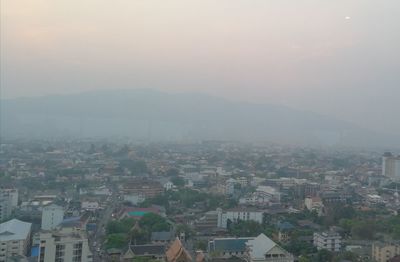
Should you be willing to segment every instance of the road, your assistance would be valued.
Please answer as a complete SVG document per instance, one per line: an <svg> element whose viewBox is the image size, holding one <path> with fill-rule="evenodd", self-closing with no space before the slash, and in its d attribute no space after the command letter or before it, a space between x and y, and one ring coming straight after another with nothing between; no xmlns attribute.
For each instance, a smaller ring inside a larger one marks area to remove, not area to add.
<svg viewBox="0 0 400 262"><path fill-rule="evenodd" d="M118 202L119 202L117 194L113 192L108 202L106 207L101 214L101 216L98 221L97 224L95 233L90 237L90 241L91 250L93 254L93 262L99 262L108 261L99 253L102 253L96 250L104 251L102 248L103 241L104 243L105 230L107 223L111 220L113 211L117 206ZM93 245L96 244L96 246Z"/></svg>

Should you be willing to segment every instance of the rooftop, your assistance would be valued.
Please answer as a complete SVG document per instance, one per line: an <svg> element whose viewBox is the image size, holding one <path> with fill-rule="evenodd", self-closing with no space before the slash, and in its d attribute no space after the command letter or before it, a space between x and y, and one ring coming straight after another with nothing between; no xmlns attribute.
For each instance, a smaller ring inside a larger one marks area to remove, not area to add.
<svg viewBox="0 0 400 262"><path fill-rule="evenodd" d="M1 224L0 225L0 241L25 240L29 235L31 231L31 228L32 224L30 223L24 222L17 219L13 219L8 221Z"/></svg>

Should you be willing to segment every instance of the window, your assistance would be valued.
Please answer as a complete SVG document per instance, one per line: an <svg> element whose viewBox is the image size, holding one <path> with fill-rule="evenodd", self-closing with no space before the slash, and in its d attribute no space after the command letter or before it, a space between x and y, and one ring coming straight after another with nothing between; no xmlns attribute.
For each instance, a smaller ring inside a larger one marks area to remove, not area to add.
<svg viewBox="0 0 400 262"><path fill-rule="evenodd" d="M81 241L80 243L74 244L74 249L82 249L83 244L82 243Z"/></svg>

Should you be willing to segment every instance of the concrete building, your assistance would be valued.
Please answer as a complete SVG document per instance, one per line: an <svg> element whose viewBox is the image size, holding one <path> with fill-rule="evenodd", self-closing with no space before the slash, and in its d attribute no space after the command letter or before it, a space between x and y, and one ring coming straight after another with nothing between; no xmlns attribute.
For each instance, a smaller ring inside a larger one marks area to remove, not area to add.
<svg viewBox="0 0 400 262"><path fill-rule="evenodd" d="M394 156L391 152L387 152L383 155L382 160L382 175L391 179L396 180L400 180L400 156Z"/></svg>
<svg viewBox="0 0 400 262"><path fill-rule="evenodd" d="M398 255L400 255L400 246L397 242L397 244L393 243L385 243L379 242L381 243L374 243L372 246L372 257L374 261L379 262L386 262L390 260L392 258Z"/></svg>
<svg viewBox="0 0 400 262"><path fill-rule="evenodd" d="M136 205L137 205L145 201L146 199L144 195L134 195L130 194L132 195L123 195L124 201L130 202L131 204Z"/></svg>
<svg viewBox="0 0 400 262"><path fill-rule="evenodd" d="M240 204L249 205L267 205L271 203L280 203L280 192L276 188L268 186L258 186L255 192L250 195L246 197L240 198L239 201Z"/></svg>
<svg viewBox="0 0 400 262"><path fill-rule="evenodd" d="M252 240L255 238L253 237L249 238L249 237L245 238L245 237L241 238L216 238L208 242L208 252L219 258L222 258L229 259L233 257L244 257L247 250L246 243L247 241Z"/></svg>
<svg viewBox="0 0 400 262"><path fill-rule="evenodd" d="M53 204L46 206L43 208L42 215L41 229L44 230L52 230L56 228L63 220L64 218L64 211L63 207Z"/></svg>
<svg viewBox="0 0 400 262"><path fill-rule="evenodd" d="M18 190L16 189L0 189L0 221L1 221L5 220L11 216L12 212L18 205Z"/></svg>
<svg viewBox="0 0 400 262"><path fill-rule="evenodd" d="M246 241L247 251L247 260L251 262L294 262L294 256L288 252L278 245L264 234L260 234L259 236L252 240Z"/></svg>
<svg viewBox="0 0 400 262"><path fill-rule="evenodd" d="M339 252L341 248L341 237L338 233L334 232L327 231L327 232L318 233L314 233L314 246L319 250L325 249L332 252Z"/></svg>
<svg viewBox="0 0 400 262"><path fill-rule="evenodd" d="M81 204L81 209L84 210L91 211L95 211L99 209L100 207L99 203L95 201L83 201Z"/></svg>
<svg viewBox="0 0 400 262"><path fill-rule="evenodd" d="M31 228L32 224L15 219L10 220L4 223L0 224L0 262L6 262L8 258L15 256L24 256L26 255L30 245Z"/></svg>
<svg viewBox="0 0 400 262"><path fill-rule="evenodd" d="M124 184L123 187L122 191L124 195L141 195L145 197L146 198L151 198L161 194L164 192L164 187L159 182L145 179L134 179Z"/></svg>
<svg viewBox="0 0 400 262"><path fill-rule="evenodd" d="M91 251L90 251L87 237L84 231L76 228L61 228L60 230L54 231L45 231L40 233L39 237L40 241L39 258L39 262L73 262L77 261L82 262L90 262L93 260Z"/></svg>
<svg viewBox="0 0 400 262"><path fill-rule="evenodd" d="M225 196L226 195L233 195L235 190L235 185L239 183L235 180L236 179L230 178L225 182L224 189Z"/></svg>
<svg viewBox="0 0 400 262"><path fill-rule="evenodd" d="M263 219L263 211L252 210L248 209L243 209L237 208L239 209L233 209L225 211L220 210L222 209L217 210L218 212L218 222L217 226L221 228L227 228L229 223L235 223L241 220L244 221L254 221L260 223L262 223Z"/></svg>
<svg viewBox="0 0 400 262"><path fill-rule="evenodd" d="M245 177L239 177L237 180L238 184L240 184L243 189L245 187L248 186L248 179Z"/></svg>
<svg viewBox="0 0 400 262"><path fill-rule="evenodd" d="M313 210L320 211L324 206L321 198L319 197L306 197L304 201L305 206L308 210L313 211Z"/></svg>
<svg viewBox="0 0 400 262"><path fill-rule="evenodd" d="M195 225L196 230L200 232L207 232L211 233L211 231L217 227L218 223L218 212L216 211L209 211L205 213L204 216L197 220L194 225Z"/></svg>
<svg viewBox="0 0 400 262"><path fill-rule="evenodd" d="M175 187L175 185L170 181L167 182L163 184L164 189L168 191L174 189Z"/></svg>

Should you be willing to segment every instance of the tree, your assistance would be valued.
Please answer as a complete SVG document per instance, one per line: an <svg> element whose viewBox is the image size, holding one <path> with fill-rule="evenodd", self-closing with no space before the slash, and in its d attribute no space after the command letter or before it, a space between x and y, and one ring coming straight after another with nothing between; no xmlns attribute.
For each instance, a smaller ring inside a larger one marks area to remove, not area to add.
<svg viewBox="0 0 400 262"><path fill-rule="evenodd" d="M244 221L240 220L231 225L229 230L231 234L237 237L249 237L256 236L263 232L263 229L261 224L255 221Z"/></svg>
<svg viewBox="0 0 400 262"><path fill-rule="evenodd" d="M183 233L185 234L185 238L189 238L195 233L192 229L192 228L185 224L178 224L176 227L176 233L179 234Z"/></svg>
<svg viewBox="0 0 400 262"><path fill-rule="evenodd" d="M196 242L195 245L196 249L199 250L206 251L207 249L207 241L203 240L200 240Z"/></svg>
<svg viewBox="0 0 400 262"><path fill-rule="evenodd" d="M128 169L131 173L133 175L140 175L148 172L148 168L146 162L142 160L124 159L120 161L120 167Z"/></svg>
<svg viewBox="0 0 400 262"><path fill-rule="evenodd" d="M374 240L375 238L376 230L376 226L375 222L371 221L358 221L360 222L354 224L351 230L351 233L353 237L359 239Z"/></svg>
<svg viewBox="0 0 400 262"><path fill-rule="evenodd" d="M166 176L171 177L178 177L179 175L179 170L176 168L171 168L166 171Z"/></svg>
<svg viewBox="0 0 400 262"><path fill-rule="evenodd" d="M319 262L331 262L333 258L333 253L325 249L321 249L323 250L319 250L315 258L317 259L312 261Z"/></svg>
<svg viewBox="0 0 400 262"><path fill-rule="evenodd" d="M135 223L135 220L131 218L124 218L124 219L117 221L111 221L107 224L106 229L107 234L128 233L131 230Z"/></svg>
<svg viewBox="0 0 400 262"><path fill-rule="evenodd" d="M106 247L107 249L114 248L122 248L128 243L128 239L127 234L119 233L117 234L110 234L107 236L106 243Z"/></svg>
<svg viewBox="0 0 400 262"><path fill-rule="evenodd" d="M299 262L311 262L310 258L309 258L306 256L300 256L299 258Z"/></svg>
<svg viewBox="0 0 400 262"><path fill-rule="evenodd" d="M185 184L185 183L184 179L178 176L174 177L173 178L172 176L171 181L175 186L179 187L179 188L184 186Z"/></svg>
<svg viewBox="0 0 400 262"><path fill-rule="evenodd" d="M286 250L295 255L301 255L306 256L304 255L310 254L316 252L316 251L315 247L311 244L305 241L295 240L293 240L289 242L285 247Z"/></svg>
<svg viewBox="0 0 400 262"><path fill-rule="evenodd" d="M348 251L345 252L340 254L336 257L334 259L335 262L344 261L342 260L349 261L355 262L360 261L360 257L356 254L352 252Z"/></svg>
<svg viewBox="0 0 400 262"><path fill-rule="evenodd" d="M151 234L151 232L162 231L168 231L170 230L170 226L165 218L164 218L159 215L152 213L148 213L143 216L139 222L140 227L142 228Z"/></svg>

